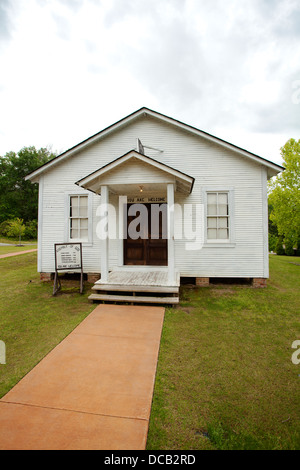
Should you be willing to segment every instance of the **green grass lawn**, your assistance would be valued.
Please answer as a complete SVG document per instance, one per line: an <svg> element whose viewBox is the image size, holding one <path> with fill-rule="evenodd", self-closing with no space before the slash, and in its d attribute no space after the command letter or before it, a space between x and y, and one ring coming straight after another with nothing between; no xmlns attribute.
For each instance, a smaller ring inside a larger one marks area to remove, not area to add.
<svg viewBox="0 0 300 470"><path fill-rule="evenodd" d="M19 244L19 238L13 239L15 238L0 237L0 243L2 243L14 245ZM33 240L21 240L21 244L24 245L38 244L36 239L31 239Z"/></svg>
<svg viewBox="0 0 300 470"><path fill-rule="evenodd" d="M299 305L300 279L300 258L270 256L271 278L266 289L255 289L245 286L219 286L197 289L183 289L181 305L175 309L167 309L164 323L147 446L150 449L300 449L300 365L294 365L291 360L293 342L300 339Z"/></svg>
<svg viewBox="0 0 300 470"><path fill-rule="evenodd" d="M206 288L182 288L180 305L176 308L166 308L153 400L147 445L147 450L244 449L300 449L300 365L294 365L291 360L293 342L300 337L299 310L300 258L270 256L271 278L266 289L256 289L246 286L229 285L225 286L217 285ZM79 295L79 281L74 282L75 289L66 290L56 297L52 297L53 283L41 283L36 268L36 252L0 260L1 289L0 294L0 339L6 343L6 365L0 365L0 398L82 321L96 307L87 301L90 285L85 285L85 294Z"/></svg>
<svg viewBox="0 0 300 470"><path fill-rule="evenodd" d="M13 386L65 337L95 308L88 300L88 285L86 285L85 294L79 295L79 281L73 282L74 288L72 289L64 283L64 293L52 298L53 283L41 283L37 271L36 253L30 253L8 258L0 259L0 277L1 281L0 300L0 340L4 341L6 346L6 365L0 365L0 398Z"/></svg>
<svg viewBox="0 0 300 470"><path fill-rule="evenodd" d="M8 254L16 252L25 251L38 248L37 247L37 244L27 244L29 245L15 246L16 245L8 246L0 246L0 255Z"/></svg>

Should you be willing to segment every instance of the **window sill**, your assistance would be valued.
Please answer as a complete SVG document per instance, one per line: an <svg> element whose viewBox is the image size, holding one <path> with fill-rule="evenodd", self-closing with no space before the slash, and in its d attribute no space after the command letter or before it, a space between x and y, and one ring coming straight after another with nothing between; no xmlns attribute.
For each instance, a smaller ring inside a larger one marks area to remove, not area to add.
<svg viewBox="0 0 300 470"><path fill-rule="evenodd" d="M70 240L67 242L65 242L69 244L72 243L81 243L83 247L84 246L89 246L87 247L93 246L93 243L92 242L88 242L80 240Z"/></svg>
<svg viewBox="0 0 300 470"><path fill-rule="evenodd" d="M234 248L236 245L236 243L218 242L208 242L204 243L203 247L208 248Z"/></svg>

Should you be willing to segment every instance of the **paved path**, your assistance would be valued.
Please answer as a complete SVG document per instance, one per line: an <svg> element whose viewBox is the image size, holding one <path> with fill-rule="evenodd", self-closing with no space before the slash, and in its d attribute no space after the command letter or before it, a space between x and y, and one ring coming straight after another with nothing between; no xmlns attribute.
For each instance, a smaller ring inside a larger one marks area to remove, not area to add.
<svg viewBox="0 0 300 470"><path fill-rule="evenodd" d="M10 257L23 254L28 253L34 252L38 250L36 249L29 249L31 250L26 250L22 251L9 253L0 255L0 259L3 258Z"/></svg>
<svg viewBox="0 0 300 470"><path fill-rule="evenodd" d="M126 450L144 450L146 445L154 382L165 309L161 307L110 305L101 304L68 336L55 348L30 372L0 400L0 449L5 450ZM7 351L7 361L9 361L9 351Z"/></svg>

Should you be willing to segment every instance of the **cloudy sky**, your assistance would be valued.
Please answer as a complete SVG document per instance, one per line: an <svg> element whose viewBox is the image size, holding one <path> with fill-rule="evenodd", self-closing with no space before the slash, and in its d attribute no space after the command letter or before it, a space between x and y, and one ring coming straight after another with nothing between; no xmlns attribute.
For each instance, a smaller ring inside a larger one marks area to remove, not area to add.
<svg viewBox="0 0 300 470"><path fill-rule="evenodd" d="M194 126L277 163L281 163L280 148L290 138L300 139L300 0L0 0L0 155L31 145L38 147L52 146L53 151L60 153L127 115L144 106Z"/></svg>

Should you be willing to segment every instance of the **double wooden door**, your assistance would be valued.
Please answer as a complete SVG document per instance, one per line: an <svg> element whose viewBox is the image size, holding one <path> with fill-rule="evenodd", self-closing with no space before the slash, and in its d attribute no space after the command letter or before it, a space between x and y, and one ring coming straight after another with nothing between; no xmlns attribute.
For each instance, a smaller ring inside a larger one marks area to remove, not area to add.
<svg viewBox="0 0 300 470"><path fill-rule="evenodd" d="M124 209L127 210L127 218L126 237L124 240L124 265L167 266L168 257L167 252L168 243L167 242L167 204L152 204L148 203L143 205L142 211L138 211L138 206L131 208L132 204L127 204Z"/></svg>

